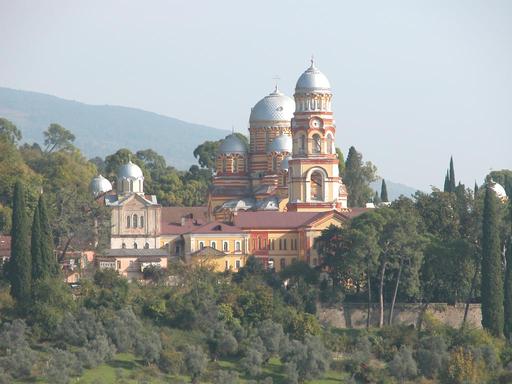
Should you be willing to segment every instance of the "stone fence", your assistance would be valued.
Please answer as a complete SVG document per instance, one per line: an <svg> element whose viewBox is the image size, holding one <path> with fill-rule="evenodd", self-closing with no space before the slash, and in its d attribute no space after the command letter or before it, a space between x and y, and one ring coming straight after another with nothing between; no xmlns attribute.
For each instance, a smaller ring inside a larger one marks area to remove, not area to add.
<svg viewBox="0 0 512 384"><path fill-rule="evenodd" d="M450 305L443 303L421 304L396 303L393 316L393 324L417 325L423 314L428 311L434 318L447 325L458 328L461 324L464 316L465 304L460 304ZM344 303L339 308L327 307L319 307L317 313L318 318L322 324L328 325L339 328L362 328L366 327L367 315L367 304L363 303ZM475 327L481 328L481 309L480 304L470 304L468 312L467 321L468 325ZM373 304L371 309L370 320L372 326L377 326L379 319L379 308L378 304ZM385 323L387 324L389 313L389 306L386 306L384 316Z"/></svg>

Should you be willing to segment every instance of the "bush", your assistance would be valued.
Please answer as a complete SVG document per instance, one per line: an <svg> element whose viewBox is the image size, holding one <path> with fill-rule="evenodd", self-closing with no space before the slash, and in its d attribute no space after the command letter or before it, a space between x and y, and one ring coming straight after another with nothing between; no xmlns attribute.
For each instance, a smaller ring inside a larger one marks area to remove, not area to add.
<svg viewBox="0 0 512 384"><path fill-rule="evenodd" d="M449 357L446 344L444 340L441 336L427 336L420 340L420 346L417 352L417 359L420 371L426 378L434 379L438 377L443 368L447 364Z"/></svg>
<svg viewBox="0 0 512 384"><path fill-rule="evenodd" d="M214 373L212 382L214 383L212 384L238 384L239 382L239 377L238 372L235 371L231 371L219 370Z"/></svg>
<svg viewBox="0 0 512 384"><path fill-rule="evenodd" d="M417 365L412 355L412 350L406 346L402 346L398 352L395 355L393 359L388 366L391 374L402 382L403 382L407 379L411 379L417 376Z"/></svg>
<svg viewBox="0 0 512 384"><path fill-rule="evenodd" d="M184 364L183 359L183 354L173 349L165 349L160 353L160 357L158 362L158 366L163 372L173 374L179 374Z"/></svg>
<svg viewBox="0 0 512 384"><path fill-rule="evenodd" d="M207 356L199 346L188 346L184 352L184 365L188 374L190 375L193 383L197 383L200 377L206 370L208 361L207 360Z"/></svg>
<svg viewBox="0 0 512 384"><path fill-rule="evenodd" d="M261 372L261 367L263 363L263 356L261 352L254 348L250 348L245 351L244 356L241 360L240 364L242 368L248 375L253 376L258 376Z"/></svg>
<svg viewBox="0 0 512 384"><path fill-rule="evenodd" d="M330 352L325 348L321 340L317 337L306 335L304 343L293 339L284 349L284 352L281 359L286 363L290 363L289 368L295 367L299 381L310 380L321 377L329 368L331 360Z"/></svg>

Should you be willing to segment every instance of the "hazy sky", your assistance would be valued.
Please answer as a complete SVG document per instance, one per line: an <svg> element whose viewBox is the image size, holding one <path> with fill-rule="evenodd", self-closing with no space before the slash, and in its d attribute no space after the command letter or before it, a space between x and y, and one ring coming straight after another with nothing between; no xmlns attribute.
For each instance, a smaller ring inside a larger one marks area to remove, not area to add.
<svg viewBox="0 0 512 384"><path fill-rule="evenodd" d="M193 122L246 133L250 108L273 89L274 75L280 75L280 89L291 96L298 76L307 68L311 54L315 55L317 66L329 77L334 93L333 107L337 124L337 143L346 154L351 144L379 167L379 174L391 180L428 190L431 184L441 187L450 156L454 156L456 176L472 188L475 179L480 181L490 169L512 168L512 1L471 0L449 1L182 1L26 1L0 0L0 86L42 92L87 103L132 106ZM141 126L141 145L143 149L144 132Z"/></svg>

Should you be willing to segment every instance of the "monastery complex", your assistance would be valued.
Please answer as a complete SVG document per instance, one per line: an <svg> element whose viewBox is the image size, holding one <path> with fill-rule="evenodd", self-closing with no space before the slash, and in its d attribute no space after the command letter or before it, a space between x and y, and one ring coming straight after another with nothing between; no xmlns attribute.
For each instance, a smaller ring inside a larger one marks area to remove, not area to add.
<svg viewBox="0 0 512 384"><path fill-rule="evenodd" d="M216 160L216 169L205 207L162 207L155 197L144 193L144 175L140 168L130 161L119 168L114 189L110 181L100 175L91 181L91 189L98 201L111 209L111 247L96 259L100 268L113 268L129 278L140 278L144 268L150 265L157 265L164 268L171 262L179 261L210 266L219 271L229 270L236 271L244 265L248 256L253 255L267 267L278 271L298 260L304 261L314 266L319 264L319 258L314 248L314 240L330 225L342 225L345 220L363 212L363 208L347 209L347 191L338 170L338 159L335 149L336 126L332 108L332 92L328 79L314 64L312 59L311 66L298 78L293 99L285 95L277 88L258 102L251 110L249 121L249 146L235 133L227 136L221 143Z"/></svg>

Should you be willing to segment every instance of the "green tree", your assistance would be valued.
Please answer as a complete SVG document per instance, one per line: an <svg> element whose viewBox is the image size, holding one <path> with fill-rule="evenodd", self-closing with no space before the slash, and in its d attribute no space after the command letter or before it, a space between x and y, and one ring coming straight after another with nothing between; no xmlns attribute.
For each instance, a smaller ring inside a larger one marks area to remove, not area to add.
<svg viewBox="0 0 512 384"><path fill-rule="evenodd" d="M75 136L70 131L58 124L52 123L44 133L45 138L44 143L46 145L45 152L50 153L55 150L66 149L72 149Z"/></svg>
<svg viewBox="0 0 512 384"><path fill-rule="evenodd" d="M381 187L380 198L382 202L389 202L387 187L385 180L386 179L382 179Z"/></svg>
<svg viewBox="0 0 512 384"><path fill-rule="evenodd" d="M393 359L389 364L389 368L392 375L398 379L402 383L404 383L406 379L413 379L417 374L417 365L412 355L412 350L406 346L402 346L398 352L395 355Z"/></svg>
<svg viewBox="0 0 512 384"><path fill-rule="evenodd" d="M450 192L450 183L449 172L448 169L445 176L444 185L443 191L446 192Z"/></svg>
<svg viewBox="0 0 512 384"><path fill-rule="evenodd" d="M201 347L197 346L189 346L185 349L184 356L184 364L186 368L187 372L191 377L191 383L198 383L201 375L206 371L208 362L206 354L202 351Z"/></svg>
<svg viewBox="0 0 512 384"><path fill-rule="evenodd" d="M499 236L498 200L493 190L487 187L485 193L483 218L482 231L482 286L481 290L482 302L482 326L494 335L499 336L503 334L504 324L504 312L503 303L504 301L503 286L500 239Z"/></svg>
<svg viewBox="0 0 512 384"><path fill-rule="evenodd" d="M450 157L449 179L449 192L453 192L452 193L456 191L456 186L455 173L454 168L453 157Z"/></svg>
<svg viewBox="0 0 512 384"><path fill-rule="evenodd" d="M15 185L14 190L13 211L11 235L12 240L11 256L8 267L8 275L11 286L11 294L22 307L28 305L31 297L31 259L29 246L30 242L29 237L29 230L25 199L25 191L22 183L18 181Z"/></svg>
<svg viewBox="0 0 512 384"><path fill-rule="evenodd" d="M377 191L376 190L374 194L373 201L374 205L376 205L376 206L382 202L382 201Z"/></svg>
<svg viewBox="0 0 512 384"><path fill-rule="evenodd" d="M4 136L11 144L15 145L22 139L22 135L20 130L10 121L4 118L0 118L0 136Z"/></svg>
<svg viewBox="0 0 512 384"><path fill-rule="evenodd" d="M46 269L46 276L57 276L59 272L59 266L54 254L54 244L52 230L50 225L45 201L44 194L40 194L37 207L39 215L40 239L40 245L41 257Z"/></svg>
<svg viewBox="0 0 512 384"><path fill-rule="evenodd" d="M344 156L340 148L338 147L335 148L338 159L338 165L339 175L343 175L345 170L345 163Z"/></svg>
<svg viewBox="0 0 512 384"><path fill-rule="evenodd" d="M31 231L31 253L32 273L31 277L33 282L41 278L47 277L47 273L46 266L43 261L41 253L41 233L40 220L39 209L37 205L34 211L32 226Z"/></svg>
<svg viewBox="0 0 512 384"><path fill-rule="evenodd" d="M363 207L373 196L373 192L369 185L373 181L376 179L376 167L370 162L363 163L363 156L352 146L349 150L345 165L345 170L343 174L343 179L348 191L348 203L349 207Z"/></svg>
<svg viewBox="0 0 512 384"><path fill-rule="evenodd" d="M193 154L195 158L197 158L199 163L202 168L208 168L212 173L215 169L215 165L217 153L220 145L220 141L206 141L201 144L194 150Z"/></svg>
<svg viewBox="0 0 512 384"><path fill-rule="evenodd" d="M504 297L504 333L506 338L510 340L512 336L512 234L510 234L508 242L506 248L506 254L505 258L506 264L505 276ZM509 215L510 225L512 226L512 205L512 199L509 203Z"/></svg>

